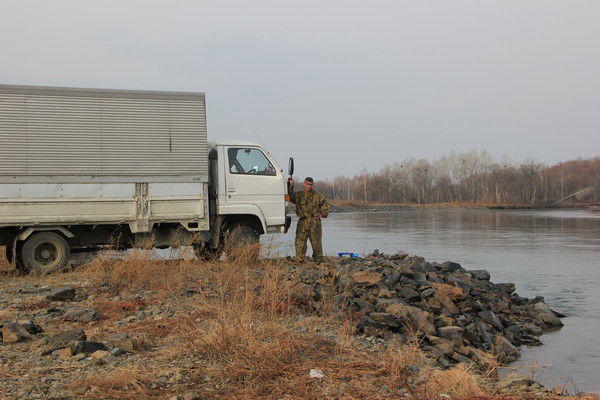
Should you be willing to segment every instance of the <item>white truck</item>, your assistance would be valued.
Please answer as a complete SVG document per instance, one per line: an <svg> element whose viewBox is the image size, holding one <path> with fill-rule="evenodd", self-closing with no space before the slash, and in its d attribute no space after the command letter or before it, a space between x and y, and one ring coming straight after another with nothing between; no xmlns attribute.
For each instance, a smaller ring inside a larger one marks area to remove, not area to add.
<svg viewBox="0 0 600 400"><path fill-rule="evenodd" d="M259 235L266 233L286 233L291 220L285 213L287 191L286 178L274 159L262 146L248 142L228 142L209 145L207 141L205 98L204 93L109 90L6 85L0 85L0 245L6 246L6 255L11 264L26 271L51 272L69 264L70 253L94 251L105 248L124 249L150 244L159 248L193 244L197 257L216 259L227 246L258 242ZM293 173L293 162L291 158L288 173Z"/></svg>

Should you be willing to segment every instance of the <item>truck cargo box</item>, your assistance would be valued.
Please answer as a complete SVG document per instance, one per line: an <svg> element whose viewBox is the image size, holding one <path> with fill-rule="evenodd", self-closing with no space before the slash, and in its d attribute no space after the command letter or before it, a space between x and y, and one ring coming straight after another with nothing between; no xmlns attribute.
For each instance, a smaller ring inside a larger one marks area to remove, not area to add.
<svg viewBox="0 0 600 400"><path fill-rule="evenodd" d="M208 230L208 154L204 93L191 93L85 89L0 85L0 226L96 224L129 224L133 232L149 232L155 223L179 223L189 230Z"/></svg>

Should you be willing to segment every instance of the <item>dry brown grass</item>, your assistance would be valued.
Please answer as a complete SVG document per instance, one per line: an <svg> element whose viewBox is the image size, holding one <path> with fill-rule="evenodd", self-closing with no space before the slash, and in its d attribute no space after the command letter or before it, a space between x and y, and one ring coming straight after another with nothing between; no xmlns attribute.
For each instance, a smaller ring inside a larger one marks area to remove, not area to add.
<svg viewBox="0 0 600 400"><path fill-rule="evenodd" d="M133 314L137 311L143 309L146 305L146 301L137 298L119 301L112 301L108 300L104 297L99 297L94 302L94 308L101 311L100 314L101 319L113 321L121 319Z"/></svg>
<svg viewBox="0 0 600 400"><path fill-rule="evenodd" d="M146 370L136 369L126 369L120 368L100 376L96 375L86 377L71 386L74 390L80 385L88 386L90 390L86 392L86 398L105 399L111 398L118 399L133 399L156 398L156 392L150 389L150 384L155 381L155 376Z"/></svg>
<svg viewBox="0 0 600 400"><path fill-rule="evenodd" d="M5 247L0 246L0 272L3 271L10 271L13 269L11 265L8 262L6 258L5 249L6 251Z"/></svg>
<svg viewBox="0 0 600 400"><path fill-rule="evenodd" d="M433 397L437 396L441 393L445 393L453 398L466 398L484 395L482 388L483 381L481 376L475 373L470 367L463 364L459 364L453 368L448 370L432 370L423 386L424 394Z"/></svg>
<svg viewBox="0 0 600 400"><path fill-rule="evenodd" d="M299 333L290 322L265 319L258 315L241 315L233 318L197 321L184 326L181 334L185 340L183 346L187 352L191 351L207 362L201 376L209 376L221 389L215 394L224 398L257 399L287 398L294 399L344 398L355 399L379 399L395 397L411 375L408 366L425 365L422 353L413 347L399 344L381 352L366 350L356 342L340 345L334 338L321 335ZM308 373L312 369L321 369L325 375L324 379L311 378Z"/></svg>
<svg viewBox="0 0 600 400"><path fill-rule="evenodd" d="M123 259L99 258L81 267L76 273L96 285L107 284L113 294L123 291L137 292L144 291L150 291L165 296L175 296L180 294L193 274L197 273L201 264L194 260L168 260L157 258L152 258L147 251L135 250Z"/></svg>
<svg viewBox="0 0 600 400"><path fill-rule="evenodd" d="M22 304L16 308L19 310L24 311L33 311L41 309L49 308L53 305L52 304L49 300L45 299L40 299L35 301Z"/></svg>

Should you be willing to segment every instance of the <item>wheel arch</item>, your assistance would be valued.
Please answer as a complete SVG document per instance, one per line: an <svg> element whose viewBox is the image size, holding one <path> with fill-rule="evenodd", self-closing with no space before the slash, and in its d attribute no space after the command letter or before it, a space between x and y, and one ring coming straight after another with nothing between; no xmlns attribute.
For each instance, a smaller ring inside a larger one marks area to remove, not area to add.
<svg viewBox="0 0 600 400"><path fill-rule="evenodd" d="M57 232L63 235L67 239L73 238L75 236L73 233L63 226L40 226L38 227L29 227L19 233L15 239L17 241L23 241L30 237L33 233L41 231L52 231Z"/></svg>
<svg viewBox="0 0 600 400"><path fill-rule="evenodd" d="M224 216L224 222L227 228L234 226L237 224L242 225L248 226L254 229L259 235L266 233L266 229L263 221L258 215L254 214L230 214Z"/></svg>

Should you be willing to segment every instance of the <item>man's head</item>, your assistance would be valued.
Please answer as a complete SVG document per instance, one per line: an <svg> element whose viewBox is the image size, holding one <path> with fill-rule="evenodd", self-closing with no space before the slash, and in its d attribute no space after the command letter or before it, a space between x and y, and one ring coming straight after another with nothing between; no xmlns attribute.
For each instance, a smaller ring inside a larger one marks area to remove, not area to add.
<svg viewBox="0 0 600 400"><path fill-rule="evenodd" d="M309 177L306 177L303 184L304 188L304 191L312 191L313 189L313 185L314 183L313 178Z"/></svg>

